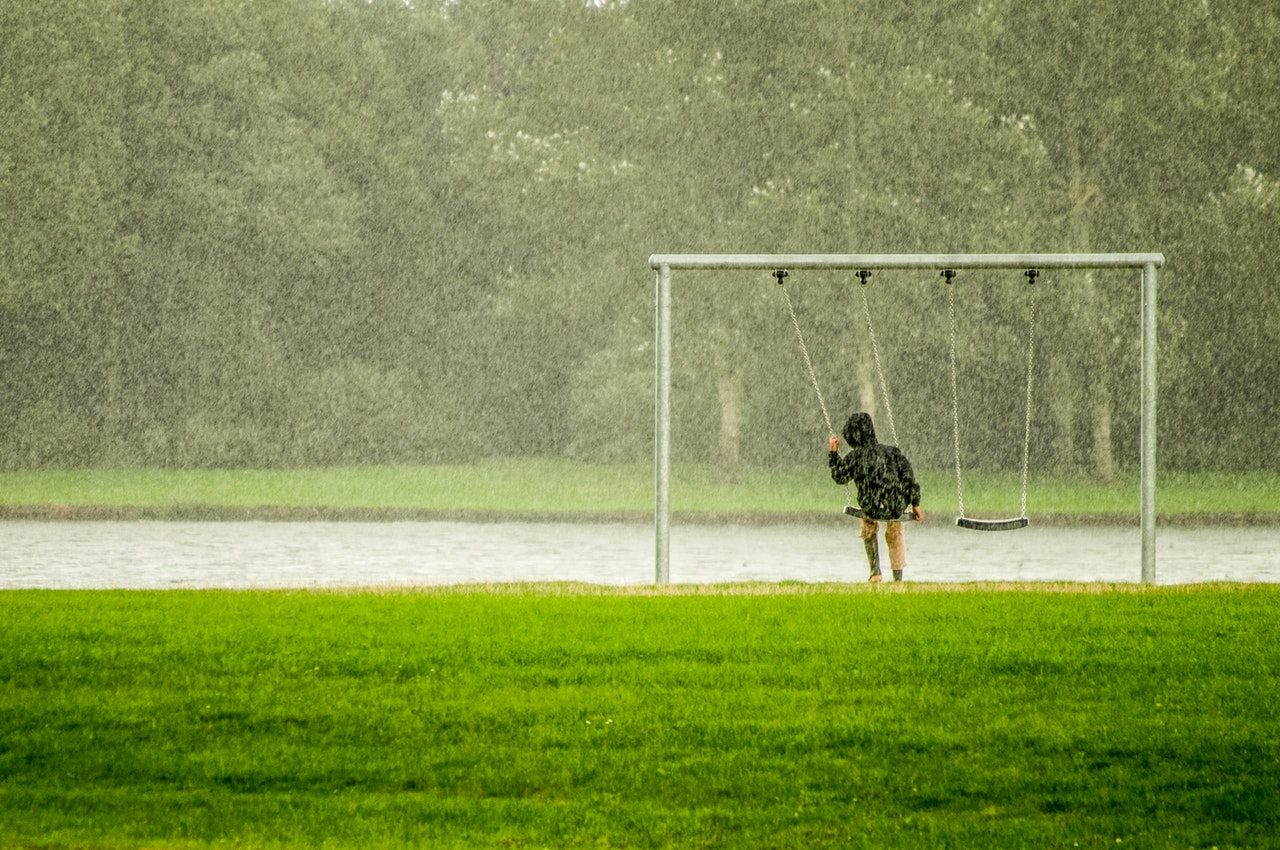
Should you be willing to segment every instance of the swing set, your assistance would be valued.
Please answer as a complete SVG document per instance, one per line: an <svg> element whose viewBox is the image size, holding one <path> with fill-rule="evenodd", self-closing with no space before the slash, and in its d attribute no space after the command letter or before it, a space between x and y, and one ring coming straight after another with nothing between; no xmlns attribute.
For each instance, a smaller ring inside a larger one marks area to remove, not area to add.
<svg viewBox="0 0 1280 850"><path fill-rule="evenodd" d="M965 514L962 469L960 457L960 426L956 347L957 334L954 289L952 283L957 271L947 268L940 273L946 282L949 322L949 352L952 424L957 507L956 526L970 530L999 531L1020 529L1028 526L1027 499L1031 426L1035 317L1034 283L1039 274L1037 268L1024 271L1032 292L1028 302L1025 411L1020 503L1020 511L1017 517L1002 519L977 519ZM855 273L859 280L863 310L882 402L886 412L893 446L900 446L867 292L871 270L861 269ZM790 272L778 268L773 273L782 292L808 374L830 436L836 436L791 297L784 283ZM843 514L863 519L863 510L853 503L851 488L846 484L846 504ZM900 521L912 521L915 515L908 511L900 517Z"/></svg>
<svg viewBox="0 0 1280 850"><path fill-rule="evenodd" d="M790 294L784 282L792 269L852 270L860 281L864 317L891 439L899 443L867 293L868 281L874 270L936 270L946 281L949 322L949 358L952 411L952 435L958 514L955 521L960 528L988 531L1012 530L1028 527L1027 495L1032 414L1036 278L1048 269L1135 269L1141 271L1141 402L1140 469L1141 581L1148 583L1155 581L1156 269L1165 262L1162 254L1097 254L820 255L652 255L648 263L655 273L655 583L669 584L670 516L671 271L677 270L771 270L780 287L828 432L835 433ZM961 269L1021 269L1028 280L1025 395L1020 512L1015 518L981 519L966 515L961 461L955 292L953 280ZM844 514L860 518L861 512L849 490Z"/></svg>

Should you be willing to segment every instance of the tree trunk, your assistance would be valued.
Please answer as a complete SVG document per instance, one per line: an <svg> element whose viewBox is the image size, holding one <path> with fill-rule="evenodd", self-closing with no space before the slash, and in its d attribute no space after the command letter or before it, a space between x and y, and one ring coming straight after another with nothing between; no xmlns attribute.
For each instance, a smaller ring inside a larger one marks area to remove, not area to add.
<svg viewBox="0 0 1280 850"><path fill-rule="evenodd" d="M1089 400L1089 425L1091 438L1089 458L1090 471L1101 481L1111 481L1114 474L1114 458L1112 442L1113 394L1111 383L1114 379L1110 365L1111 354L1109 341L1111 323L1094 274L1085 275L1081 300L1083 315L1079 316L1085 342L1079 349L1087 354L1086 367L1091 378L1085 387Z"/></svg>
<svg viewBox="0 0 1280 850"><path fill-rule="evenodd" d="M865 356L857 360L857 381L859 410L869 413L872 417L873 423L880 426L879 408L877 404L876 385L872 364ZM833 414L833 424L837 431L841 430L845 419L851 411L838 411ZM887 430L882 433L879 429L876 434L881 442L885 442L889 436ZM887 429L887 421L884 427Z"/></svg>
<svg viewBox="0 0 1280 850"><path fill-rule="evenodd" d="M1105 329L1108 325L1105 307L1101 302L1095 275L1088 271L1083 277L1074 318L1085 343L1079 348L1090 357L1104 360L1089 371L1098 378L1084 387L1090 398L1089 425L1092 439L1089 459L1092 473L1102 481L1111 481L1114 475L1114 458L1111 438L1112 424L1112 396ZM1088 217L1088 208L1099 200L1100 191L1096 183L1090 180L1078 156L1073 156L1072 171L1068 190L1070 205L1070 227L1074 251L1088 251L1092 244L1092 230Z"/></svg>
<svg viewBox="0 0 1280 850"><path fill-rule="evenodd" d="M121 464L125 433L124 390L122 358L120 306L116 297L117 282L111 278L103 278L98 285L99 298L97 315L89 318L89 322L96 323L96 354L102 370L101 429L98 445L94 447L99 461L108 465ZM77 446L77 450L83 452L87 447Z"/></svg>
<svg viewBox="0 0 1280 850"><path fill-rule="evenodd" d="M721 372L717 379L717 390L720 406L720 421L717 470L719 478L725 482L731 482L737 479L740 463L741 405L743 391L741 374L738 370L728 369Z"/></svg>
<svg viewBox="0 0 1280 850"><path fill-rule="evenodd" d="M1094 388L1092 411L1092 425L1093 435L1092 458L1093 472L1102 482L1111 482L1114 477L1113 449L1111 437L1112 425L1112 395L1109 387L1102 385Z"/></svg>
<svg viewBox="0 0 1280 850"><path fill-rule="evenodd" d="M1044 394L1049 400L1050 418L1052 425L1050 448L1051 464L1054 471L1063 474L1071 474L1078 470L1075 450L1076 388L1072 372L1072 364L1069 358L1061 353L1050 361Z"/></svg>

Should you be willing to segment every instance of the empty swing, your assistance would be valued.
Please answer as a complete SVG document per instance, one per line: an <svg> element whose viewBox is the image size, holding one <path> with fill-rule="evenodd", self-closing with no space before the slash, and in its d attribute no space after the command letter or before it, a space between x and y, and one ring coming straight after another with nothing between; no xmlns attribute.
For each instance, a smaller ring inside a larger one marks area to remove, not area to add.
<svg viewBox="0 0 1280 850"><path fill-rule="evenodd" d="M782 290L798 343L830 437L837 436L830 418L800 326L792 300L783 282L789 275L786 270L780 269L772 272ZM856 274L860 279L864 311L876 369L888 419L893 444L898 445L897 434L888 394L887 385L875 336L865 286L872 272L860 269ZM861 507L854 504L851 487L846 483L846 504L842 514L860 519L865 517ZM915 516L910 510L900 517L901 521L915 521Z"/></svg>
<svg viewBox="0 0 1280 850"><path fill-rule="evenodd" d="M954 289L951 284L957 272L947 268L940 274L946 280L949 317L950 378L952 401L952 427L958 516L955 521L958 527L983 531L999 531L1020 529L1028 526L1027 503L1034 347L1035 315L1035 280L1039 273L1035 268L1024 272L1030 288L1028 303L1027 358L1025 398L1025 414L1020 503L1020 511L1017 517L1002 519L978 519L966 516L960 455L959 419L956 344L957 337Z"/></svg>

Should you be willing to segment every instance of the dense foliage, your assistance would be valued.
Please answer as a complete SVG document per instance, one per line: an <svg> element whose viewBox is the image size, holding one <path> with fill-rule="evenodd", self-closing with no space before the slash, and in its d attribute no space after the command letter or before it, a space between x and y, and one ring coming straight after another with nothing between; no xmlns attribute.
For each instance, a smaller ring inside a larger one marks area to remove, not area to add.
<svg viewBox="0 0 1280 850"><path fill-rule="evenodd" d="M1270 410L1280 349L1280 291L1273 282L1280 239L1280 12L1252 2L1013 3L1008 0L846 3L532 0L184 2L89 0L73 4L8 3L0 9L0 461L7 466L278 466L449 461L501 454L643 459L651 444L652 294L645 258L652 252L1163 251L1170 260L1161 277L1162 462L1191 469L1280 465L1280 427ZM677 287L677 452L724 466L810 459L826 437L780 296L767 275L685 276ZM1132 277L1062 274L1042 282L1034 456L1056 471L1090 470L1104 478L1137 455L1137 287ZM1019 461L1026 296L1017 276L973 275L959 281L966 452L974 465L1005 468ZM870 289L902 442L924 467L948 463L945 300L932 277L881 274ZM808 275L790 283L833 409L863 403L881 412L857 293L839 276Z"/></svg>

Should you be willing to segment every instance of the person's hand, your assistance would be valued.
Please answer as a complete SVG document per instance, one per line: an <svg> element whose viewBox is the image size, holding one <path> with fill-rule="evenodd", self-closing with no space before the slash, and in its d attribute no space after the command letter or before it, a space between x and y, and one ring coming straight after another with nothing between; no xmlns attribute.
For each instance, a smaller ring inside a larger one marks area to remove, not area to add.
<svg viewBox="0 0 1280 850"><path fill-rule="evenodd" d="M839 440L836 435L831 435L829 439L829 451L834 452L838 451Z"/></svg>
<svg viewBox="0 0 1280 850"><path fill-rule="evenodd" d="M916 521L919 522L923 521L923 513L921 508L918 504L912 507L912 513Z"/></svg>

